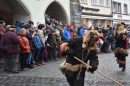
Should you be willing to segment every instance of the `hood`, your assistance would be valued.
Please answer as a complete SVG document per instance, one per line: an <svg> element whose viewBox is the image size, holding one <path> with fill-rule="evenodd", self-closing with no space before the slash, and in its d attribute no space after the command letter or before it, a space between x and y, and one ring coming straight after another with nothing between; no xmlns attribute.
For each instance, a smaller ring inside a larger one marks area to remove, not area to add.
<svg viewBox="0 0 130 86"><path fill-rule="evenodd" d="M24 24L24 22L22 20L18 20L18 26L22 28L22 24Z"/></svg>
<svg viewBox="0 0 130 86"><path fill-rule="evenodd" d="M18 32L18 36L26 36L24 35L20 32Z"/></svg>

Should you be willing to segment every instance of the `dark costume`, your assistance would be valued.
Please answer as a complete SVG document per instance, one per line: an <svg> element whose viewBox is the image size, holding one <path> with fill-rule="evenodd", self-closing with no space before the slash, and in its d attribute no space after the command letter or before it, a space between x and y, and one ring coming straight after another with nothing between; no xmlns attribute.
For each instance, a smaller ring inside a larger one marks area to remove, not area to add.
<svg viewBox="0 0 130 86"><path fill-rule="evenodd" d="M67 80L67 81L70 85L71 86L84 86L84 83L85 73L88 68L88 71L92 73L96 70L97 70L98 66L98 58L96 48L96 38L95 40L94 35L98 35L99 36L98 32L94 30L91 30L86 33L85 33L83 37L75 37L71 39L66 41L66 42L61 45L62 51L62 55L65 56L66 56L66 61L61 64L61 69L62 73L66 76ZM88 63L89 60L89 65L93 67L91 68L89 68L84 65L80 62L74 58L74 56L78 58L86 63ZM68 49L66 50L63 49Z"/></svg>
<svg viewBox="0 0 130 86"><path fill-rule="evenodd" d="M114 53L116 58L117 56L117 63L119 64L119 68L122 68L122 71L125 71L126 67L126 58L124 57L128 56L128 52L126 48L126 40L127 34L125 33L125 29L123 25L122 26L120 22L119 24L118 22L117 27L115 30L115 35L116 45Z"/></svg>

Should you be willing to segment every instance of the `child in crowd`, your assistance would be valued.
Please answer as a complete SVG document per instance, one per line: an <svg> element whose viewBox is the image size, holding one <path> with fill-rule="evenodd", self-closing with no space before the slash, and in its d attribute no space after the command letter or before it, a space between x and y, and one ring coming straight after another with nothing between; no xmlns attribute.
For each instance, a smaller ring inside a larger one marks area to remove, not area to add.
<svg viewBox="0 0 130 86"><path fill-rule="evenodd" d="M38 66L40 66L39 62L39 58L42 45L42 44L38 35L38 31L36 29L36 34L33 38L33 43L35 50L35 64Z"/></svg>

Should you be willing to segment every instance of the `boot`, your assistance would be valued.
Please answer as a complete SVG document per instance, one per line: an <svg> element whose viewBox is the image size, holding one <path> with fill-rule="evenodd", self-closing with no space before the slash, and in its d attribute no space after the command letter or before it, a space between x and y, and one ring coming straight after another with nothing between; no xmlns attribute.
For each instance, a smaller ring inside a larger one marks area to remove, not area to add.
<svg viewBox="0 0 130 86"><path fill-rule="evenodd" d="M29 65L28 63L27 68L33 69L33 67L30 63Z"/></svg>
<svg viewBox="0 0 130 86"><path fill-rule="evenodd" d="M40 64L45 65L45 63L42 59L40 62Z"/></svg>
<svg viewBox="0 0 130 86"><path fill-rule="evenodd" d="M122 70L122 72L125 72L125 69L127 68L123 67Z"/></svg>

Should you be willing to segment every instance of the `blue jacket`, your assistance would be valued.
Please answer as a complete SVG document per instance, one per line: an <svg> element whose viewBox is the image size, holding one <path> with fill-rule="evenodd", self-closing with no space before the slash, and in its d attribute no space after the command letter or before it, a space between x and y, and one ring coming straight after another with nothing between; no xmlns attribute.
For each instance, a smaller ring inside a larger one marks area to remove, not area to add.
<svg viewBox="0 0 130 86"><path fill-rule="evenodd" d="M18 34L18 33L23 27L21 26L25 23L21 20L18 20L18 24L16 28L16 34Z"/></svg>
<svg viewBox="0 0 130 86"><path fill-rule="evenodd" d="M84 28L81 28L79 32L79 36L83 36L84 32Z"/></svg>
<svg viewBox="0 0 130 86"><path fill-rule="evenodd" d="M65 41L71 38L70 34L70 30L67 28L65 28L64 31L63 35L64 41Z"/></svg>
<svg viewBox="0 0 130 86"><path fill-rule="evenodd" d="M38 36L34 36L33 39L33 43L34 47L38 49L42 47L42 42L41 44L40 37Z"/></svg>

